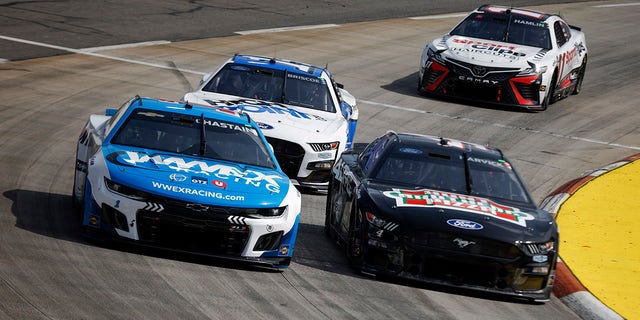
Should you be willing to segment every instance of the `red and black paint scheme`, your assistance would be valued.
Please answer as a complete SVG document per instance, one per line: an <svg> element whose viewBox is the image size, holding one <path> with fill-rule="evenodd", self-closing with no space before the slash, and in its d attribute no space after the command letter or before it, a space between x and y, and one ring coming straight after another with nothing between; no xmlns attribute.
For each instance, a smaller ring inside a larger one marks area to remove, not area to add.
<svg viewBox="0 0 640 320"><path fill-rule="evenodd" d="M587 50L585 36L580 28L569 25L560 16L528 10L501 6L485 5L473 11L447 34L427 44L422 52L419 69L418 92L420 93L522 108L532 111L545 110L550 104L571 94L580 93L587 64Z"/></svg>

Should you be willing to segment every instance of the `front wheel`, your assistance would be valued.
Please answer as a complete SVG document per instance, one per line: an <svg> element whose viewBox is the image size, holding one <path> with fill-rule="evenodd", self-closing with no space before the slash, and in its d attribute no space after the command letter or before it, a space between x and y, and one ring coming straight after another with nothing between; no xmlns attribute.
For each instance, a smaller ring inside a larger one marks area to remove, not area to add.
<svg viewBox="0 0 640 320"><path fill-rule="evenodd" d="M361 222L358 218L358 212L355 203L352 207L350 214L348 231L346 244L345 249L348 260L351 266L357 269L362 265L363 257L362 247L361 240L361 232L362 228L360 224Z"/></svg>
<svg viewBox="0 0 640 320"><path fill-rule="evenodd" d="M557 79L557 75L555 72L550 83L549 84L547 93L541 105L541 111L547 110L550 104L554 103L555 102L554 98Z"/></svg>
<svg viewBox="0 0 640 320"><path fill-rule="evenodd" d="M587 57L585 56L581 65L579 73L575 87L572 93L574 95L580 94L584 76L586 71L587 63Z"/></svg>

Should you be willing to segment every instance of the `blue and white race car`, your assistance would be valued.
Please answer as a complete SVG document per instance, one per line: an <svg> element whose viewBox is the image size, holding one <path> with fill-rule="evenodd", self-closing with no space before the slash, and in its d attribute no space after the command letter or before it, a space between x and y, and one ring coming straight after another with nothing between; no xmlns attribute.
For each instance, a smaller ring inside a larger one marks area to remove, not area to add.
<svg viewBox="0 0 640 320"><path fill-rule="evenodd" d="M250 114L260 127L271 145L283 170L295 184L313 190L323 191L327 188L330 170L340 154L351 146L355 133L358 114L356 99L335 81L327 69L289 60L250 55L235 55L214 72L204 76L196 91L185 94L183 100L189 102L212 105L233 110L241 109Z"/></svg>
<svg viewBox="0 0 640 320"><path fill-rule="evenodd" d="M301 208L301 195L281 169L258 126L247 114L207 106L136 97L121 106L118 110L108 109L105 115L91 115L78 141L72 201L82 208L84 230L90 235L112 235L116 239L131 240L138 244L161 247L179 251L240 260L277 267L285 267L290 264L295 244Z"/></svg>

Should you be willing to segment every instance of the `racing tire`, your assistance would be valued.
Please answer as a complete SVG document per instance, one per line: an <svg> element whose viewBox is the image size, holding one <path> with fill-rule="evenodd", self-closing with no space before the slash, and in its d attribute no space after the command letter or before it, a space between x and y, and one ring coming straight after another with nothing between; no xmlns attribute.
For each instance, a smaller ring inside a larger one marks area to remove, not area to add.
<svg viewBox="0 0 640 320"><path fill-rule="evenodd" d="M355 203L352 206L350 214L347 241L345 245L345 249L348 262L353 268L359 270L362 265L363 260L361 248L358 257L354 253L356 250L356 242L360 236L360 227L356 229L356 224L358 224L357 213L358 215L357 209Z"/></svg>
<svg viewBox="0 0 640 320"><path fill-rule="evenodd" d="M549 90L543 101L541 105L541 111L544 111L548 109L549 105L555 102L554 98L557 79L557 73L554 73L554 74L551 81L549 85Z"/></svg>
<svg viewBox="0 0 640 320"><path fill-rule="evenodd" d="M332 189L333 187L332 180L331 177L328 186L328 193L326 199L325 216L324 231L325 235L330 236L331 238L332 234L331 230L332 200L333 195Z"/></svg>
<svg viewBox="0 0 640 320"><path fill-rule="evenodd" d="M586 71L587 63L587 57L586 55L583 59L580 69L578 77L576 84L572 93L572 95L576 95L580 93L583 81L584 76Z"/></svg>

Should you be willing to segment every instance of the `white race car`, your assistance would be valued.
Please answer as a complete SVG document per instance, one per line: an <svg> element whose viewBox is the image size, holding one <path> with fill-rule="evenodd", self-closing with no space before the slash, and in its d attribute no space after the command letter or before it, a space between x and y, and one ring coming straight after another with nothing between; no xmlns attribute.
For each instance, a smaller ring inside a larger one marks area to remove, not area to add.
<svg viewBox="0 0 640 320"><path fill-rule="evenodd" d="M287 175L296 185L318 191L326 191L330 170L336 160L345 149L350 148L355 134L358 112L355 98L335 82L328 70L303 63L280 59L250 55L235 55L212 73L204 76L198 88L194 91L184 95L183 100L194 103L207 104L232 110L241 109L257 122L272 147L280 165Z"/></svg>
<svg viewBox="0 0 640 320"><path fill-rule="evenodd" d="M420 61L418 87L418 92L509 106L522 107L532 111L546 110L548 105L570 94L576 94L580 92L587 64L587 50L584 33L577 27L569 25L558 15L496 5L484 5L473 11L447 34L429 43L423 50Z"/></svg>

